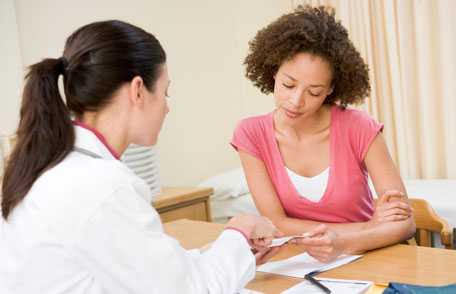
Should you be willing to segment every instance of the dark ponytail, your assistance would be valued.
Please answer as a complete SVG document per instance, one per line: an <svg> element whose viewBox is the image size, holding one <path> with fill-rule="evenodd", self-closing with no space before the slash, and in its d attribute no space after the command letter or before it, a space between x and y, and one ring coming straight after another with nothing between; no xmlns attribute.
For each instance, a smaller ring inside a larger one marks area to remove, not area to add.
<svg viewBox="0 0 456 294"><path fill-rule="evenodd" d="M58 85L58 79L63 67L61 59L46 59L31 66L27 75L23 95L16 143L5 170L2 189L2 215L6 219L10 212L24 197L41 173L61 161L72 149L74 142L74 132L69 113L59 92Z"/></svg>
<svg viewBox="0 0 456 294"><path fill-rule="evenodd" d="M6 220L12 211L25 197L38 177L47 170L53 167L65 158L74 146L75 136L71 118L71 114L79 118L85 111L97 111L109 103L115 91L124 83L129 82L136 76L140 76L148 89L152 91L161 69L166 60L166 54L157 39L151 34L130 24L116 20L93 23L82 27L72 34L67 40L62 59L46 59L29 67L23 94L16 144L7 162L2 183L2 216ZM66 105L59 92L58 80L60 75L63 75Z"/></svg>

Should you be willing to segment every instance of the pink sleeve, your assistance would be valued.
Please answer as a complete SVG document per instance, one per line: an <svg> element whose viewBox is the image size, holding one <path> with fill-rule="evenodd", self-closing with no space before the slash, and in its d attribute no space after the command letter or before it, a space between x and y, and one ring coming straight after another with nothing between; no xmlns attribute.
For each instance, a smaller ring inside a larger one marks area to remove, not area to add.
<svg viewBox="0 0 456 294"><path fill-rule="evenodd" d="M262 158L258 146L258 136L255 131L254 121L249 119L244 119L239 123L234 132L232 139L230 143L237 152L241 150L261 160Z"/></svg>
<svg viewBox="0 0 456 294"><path fill-rule="evenodd" d="M353 124L352 141L354 144L354 148L359 159L363 161L368 151L370 146L376 137L383 129L384 125L378 122L371 117L364 111L355 111L352 123Z"/></svg>

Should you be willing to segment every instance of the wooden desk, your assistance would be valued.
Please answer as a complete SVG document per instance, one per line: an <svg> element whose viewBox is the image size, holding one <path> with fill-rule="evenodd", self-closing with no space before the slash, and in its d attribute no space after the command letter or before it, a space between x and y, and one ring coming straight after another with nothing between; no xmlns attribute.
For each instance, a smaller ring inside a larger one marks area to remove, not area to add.
<svg viewBox="0 0 456 294"><path fill-rule="evenodd" d="M194 220L207 221L211 221L211 216L209 199L213 192L213 188L183 187L164 187L159 195L153 200L152 204L160 215L162 222L167 222L184 218Z"/></svg>
<svg viewBox="0 0 456 294"><path fill-rule="evenodd" d="M344 266L322 273L318 277L367 280L382 284L391 281L427 285L440 285L452 283L456 283L456 250L451 250L403 245L395 245L389 247L372 251L366 254L360 259ZM217 238L224 226L219 224L185 220L180 220L163 225L166 232L180 241L183 247L189 249L201 247ZM278 293L302 281L301 279L257 272L255 279L247 285L247 288L267 293ZM298 254L303 251L293 245L287 245L281 253L273 259L283 259ZM372 290L368 293L382 293Z"/></svg>

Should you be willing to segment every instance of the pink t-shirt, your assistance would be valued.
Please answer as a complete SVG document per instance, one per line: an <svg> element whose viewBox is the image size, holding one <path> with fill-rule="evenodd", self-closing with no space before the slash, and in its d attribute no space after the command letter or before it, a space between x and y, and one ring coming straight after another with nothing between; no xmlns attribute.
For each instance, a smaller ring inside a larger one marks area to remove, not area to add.
<svg viewBox="0 0 456 294"><path fill-rule="evenodd" d="M364 158L372 142L379 132L383 130L383 125L375 121L365 112L353 109L345 109L334 105L331 110L330 141L330 155L329 176L325 193L319 202L314 202L299 195L289 177L275 137L273 113L247 118L241 121L234 132L231 144L236 150L242 150L263 161L279 199L287 215L295 218L334 223L361 222L369 220L373 213L373 199L368 184L367 170L364 162Z"/></svg>

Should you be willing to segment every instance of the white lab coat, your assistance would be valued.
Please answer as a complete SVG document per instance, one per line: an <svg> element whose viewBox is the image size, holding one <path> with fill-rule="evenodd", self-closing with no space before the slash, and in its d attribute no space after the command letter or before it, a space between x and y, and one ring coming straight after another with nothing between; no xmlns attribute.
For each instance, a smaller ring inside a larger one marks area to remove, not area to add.
<svg viewBox="0 0 456 294"><path fill-rule="evenodd" d="M234 293L255 276L255 259L245 238L235 230L225 230L209 249L202 254L184 250L177 241L164 233L158 214L150 205L150 191L147 184L111 155L105 145L89 130L76 126L76 147L92 152L102 158L95 158L76 151L71 152L62 162L39 177L26 197L13 211L6 223L2 218L0 226L0 289L5 286L12 293L30 294L63 293L75 294L124 293L146 294L157 293Z"/></svg>

